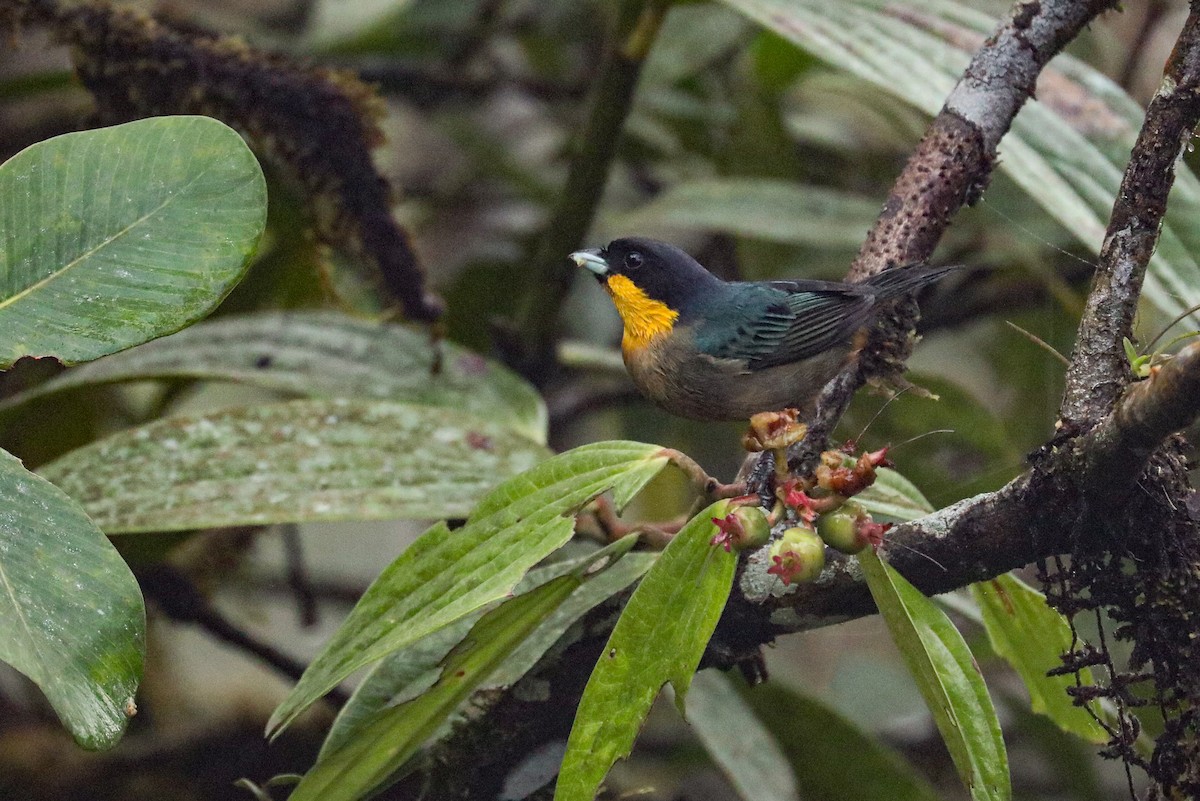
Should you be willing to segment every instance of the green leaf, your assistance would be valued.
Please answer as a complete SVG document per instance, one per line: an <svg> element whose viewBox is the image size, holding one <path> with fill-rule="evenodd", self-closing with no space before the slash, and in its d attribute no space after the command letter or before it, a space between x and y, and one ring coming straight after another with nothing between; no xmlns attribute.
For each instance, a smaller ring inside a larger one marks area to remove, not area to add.
<svg viewBox="0 0 1200 801"><path fill-rule="evenodd" d="M990 581L972 585L971 590L979 606L992 647L1019 673L1029 693L1033 711L1046 716L1064 730L1075 734L1095 744L1108 742L1106 731L1084 709L1074 705L1065 690L1076 682L1069 676L1046 676L1047 671L1062 665L1059 655L1070 650L1072 642L1071 632L1064 618L1046 604L1044 596L1011 574L1006 574ZM1091 684L1090 669L1082 671L1084 684Z"/></svg>
<svg viewBox="0 0 1200 801"><path fill-rule="evenodd" d="M725 676L714 670L706 670L695 675L689 692L688 721L709 755L730 781L741 797L747 801L799 801L796 777L774 736L766 728L743 697Z"/></svg>
<svg viewBox="0 0 1200 801"><path fill-rule="evenodd" d="M94 521L108 533L182 530L207 527L304 521L455 517L467 515L477 497L505 478L529 468L547 456L544 448L496 424L448 410L383 402L335 400L302 400L163 419L118 433L69 453L41 469L41 474L81 502Z"/></svg>
<svg viewBox="0 0 1200 801"><path fill-rule="evenodd" d="M860 801L864 799L886 799L890 801L937 801L937 794L904 759L834 710L813 697L800 694L773 682L756 686L745 693L745 698L782 747L787 757L803 798L827 801Z"/></svg>
<svg viewBox="0 0 1200 801"><path fill-rule="evenodd" d="M547 651L558 642L567 629L592 609L628 587L643 576L656 563L659 553L651 551L624 554L615 564L591 578L577 590L535 631L515 650L498 670L489 677L486 687L501 689L513 685L532 669Z"/></svg>
<svg viewBox="0 0 1200 801"><path fill-rule="evenodd" d="M361 726L343 746L320 758L289 797L291 801L356 801L380 789L400 766L408 760L449 714L492 672L514 647L526 637L581 584L581 579L575 575L564 576L505 603L483 617L460 644L446 657L440 679L426 692L414 700L380 711Z"/></svg>
<svg viewBox="0 0 1200 801"><path fill-rule="evenodd" d="M161 340L72 369L45 383L0 403L0 412L15 409L53 393L105 383L150 379L193 379L237 382L300 396L358 398L454 408L503 424L535 441L545 443L547 417L544 404L534 388L506 369L452 343L442 343L440 369L435 369L436 350L427 332L407 326L370 322L327 310L286 313L272 312L205 322Z"/></svg>
<svg viewBox="0 0 1200 801"><path fill-rule="evenodd" d="M728 598L738 557L709 542L717 531L710 519L725 515L729 504L723 500L698 513L674 538L636 589L614 629L584 691L571 732L554 796L555 801L591 801L612 764L630 752L638 730L663 684L670 682L676 691L676 704L682 712L687 689Z"/></svg>
<svg viewBox="0 0 1200 801"><path fill-rule="evenodd" d="M208 314L242 277L266 220L266 185L257 161L237 133L219 121L203 117L166 117L138 121L110 128L63 135L26 148L0 167L0 197L4 198L4 214L0 216L0 334L0 368L24 356L52 356L66 363L87 361L178 330Z"/></svg>
<svg viewBox="0 0 1200 801"><path fill-rule="evenodd" d="M1094 253L1101 247L1106 222L1144 111L1105 75L1069 56L1059 55L1041 77L1037 98L1025 105L1000 145L998 163L1045 211ZM949 0L908 0L900 6L890 0L857 0L833 3L822 0L723 0L727 4L824 61L865 81L931 115L936 114L967 65L972 52L998 24L994 18ZM1146 298L1171 316L1200 300L1200 266L1194 254L1200 252L1200 231L1193 223L1200 211L1200 182L1181 162L1145 289Z"/></svg>
<svg viewBox="0 0 1200 801"><path fill-rule="evenodd" d="M464 526L452 533L444 523L436 525L422 535L375 580L323 651L313 660L295 688L273 714L267 730L273 737L302 711L354 671L410 644L508 594L528 569L566 542L573 532L573 515L580 507L603 492L612 490L616 507L621 508L668 463L659 446L617 440L584 446L554 457L502 484L486 496Z"/></svg>
<svg viewBox="0 0 1200 801"><path fill-rule="evenodd" d="M1007 756L999 723L982 677L961 635L940 609L868 548L857 556L874 600L908 668L924 697L961 778L976 801L1009 801L1011 793Z"/></svg>
<svg viewBox="0 0 1200 801"><path fill-rule="evenodd" d="M113 546L72 499L48 482L23 469L20 460L0 450L0 582L0 658L30 678L42 689L54 710L81 746L91 749L109 748L122 736L142 672L145 643L145 614L138 583Z"/></svg>
<svg viewBox="0 0 1200 801"><path fill-rule="evenodd" d="M599 559L616 560L615 564L605 563L601 572L588 575L588 579L506 657L502 665L490 674L484 686L492 688L507 687L520 679L563 634L567 628L591 609L636 581L654 562L659 554L652 552L623 553L637 541L634 534L587 556L556 563L530 571L516 586L514 593L520 595L575 570L597 565ZM374 666L339 712L322 746L322 755L340 747L368 720L381 709L416 697L432 686L440 674L440 664L450 650L463 639L482 613L469 616L385 658Z"/></svg>
<svg viewBox="0 0 1200 801"><path fill-rule="evenodd" d="M322 745L318 758L318 762L350 744L381 711L416 699L435 685L442 675L442 663L453 649L466 637L486 611L479 610L422 638L417 642L389 655L375 664L355 689L349 700L339 711Z"/></svg>
<svg viewBox="0 0 1200 801"><path fill-rule="evenodd" d="M931 505L916 486L897 471L889 468L881 468L876 471L876 478L874 483L853 498L875 517L900 522L906 522L918 519L934 511Z"/></svg>
<svg viewBox="0 0 1200 801"><path fill-rule="evenodd" d="M838 190L763 178L745 179L698 179L671 187L644 206L622 215L609 224L614 228L643 231L714 230L776 242L835 248L856 248L862 241L878 213L878 201Z"/></svg>

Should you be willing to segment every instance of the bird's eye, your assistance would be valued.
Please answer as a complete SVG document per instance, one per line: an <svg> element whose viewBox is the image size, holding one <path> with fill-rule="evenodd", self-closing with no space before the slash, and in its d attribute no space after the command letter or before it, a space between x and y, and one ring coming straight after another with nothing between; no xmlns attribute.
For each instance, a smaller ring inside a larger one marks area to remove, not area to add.
<svg viewBox="0 0 1200 801"><path fill-rule="evenodd" d="M642 254L635 252L631 252L625 256L624 263L625 267L630 270L636 270L642 266L644 260Z"/></svg>

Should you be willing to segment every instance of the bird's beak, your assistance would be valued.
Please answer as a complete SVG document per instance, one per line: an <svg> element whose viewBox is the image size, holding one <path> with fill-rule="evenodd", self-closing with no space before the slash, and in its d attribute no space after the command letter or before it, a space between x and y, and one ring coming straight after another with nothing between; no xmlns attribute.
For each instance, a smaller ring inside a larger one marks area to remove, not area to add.
<svg viewBox="0 0 1200 801"><path fill-rule="evenodd" d="M601 255L600 249L587 249L571 253L570 257L578 266L583 267L593 272L599 280L603 280L607 275L609 271L609 265Z"/></svg>

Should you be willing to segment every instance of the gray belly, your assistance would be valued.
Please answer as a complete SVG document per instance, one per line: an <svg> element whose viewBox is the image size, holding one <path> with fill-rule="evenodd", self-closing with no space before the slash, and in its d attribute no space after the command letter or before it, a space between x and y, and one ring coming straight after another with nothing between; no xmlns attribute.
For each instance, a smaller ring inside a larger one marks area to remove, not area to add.
<svg viewBox="0 0 1200 801"><path fill-rule="evenodd" d="M820 390L839 370L846 359L849 346L802 361L751 372L739 361L717 359L693 352L686 344L685 333L674 336L661 338L642 350L625 354L625 362L634 383L644 395L669 412L696 420L713 421L746 420L755 413L793 407L808 411Z"/></svg>

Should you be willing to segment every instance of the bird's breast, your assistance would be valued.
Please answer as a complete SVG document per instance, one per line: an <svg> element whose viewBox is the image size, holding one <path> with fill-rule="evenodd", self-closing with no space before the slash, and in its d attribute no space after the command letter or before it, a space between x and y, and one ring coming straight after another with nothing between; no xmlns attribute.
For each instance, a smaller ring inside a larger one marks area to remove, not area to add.
<svg viewBox="0 0 1200 801"><path fill-rule="evenodd" d="M622 349L626 354L643 350L658 338L672 332L680 313L661 302L650 297L627 277L619 274L610 276L605 283L623 323Z"/></svg>

